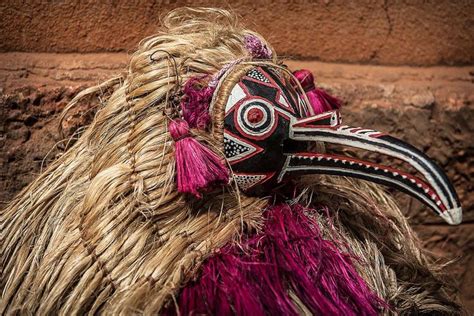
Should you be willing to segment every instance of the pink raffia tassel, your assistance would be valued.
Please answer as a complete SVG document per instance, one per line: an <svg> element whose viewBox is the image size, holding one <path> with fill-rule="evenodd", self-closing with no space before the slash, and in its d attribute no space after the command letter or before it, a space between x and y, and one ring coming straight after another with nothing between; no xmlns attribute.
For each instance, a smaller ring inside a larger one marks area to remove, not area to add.
<svg viewBox="0 0 474 316"><path fill-rule="evenodd" d="M293 74L297 79L300 83L311 105L314 110L315 114L320 114L329 111L339 109L341 106L341 101L338 99L330 95L322 89L315 86L314 81L314 76L309 70L303 69L293 72Z"/></svg>
<svg viewBox="0 0 474 316"><path fill-rule="evenodd" d="M229 171L221 162L221 158L204 145L191 136L189 129L189 125L185 120L179 119L175 119L169 123L169 130L172 137L175 142L175 154L178 191L182 193L188 193L193 195L198 198L202 198L200 191L209 189L212 184L223 184L229 182Z"/></svg>

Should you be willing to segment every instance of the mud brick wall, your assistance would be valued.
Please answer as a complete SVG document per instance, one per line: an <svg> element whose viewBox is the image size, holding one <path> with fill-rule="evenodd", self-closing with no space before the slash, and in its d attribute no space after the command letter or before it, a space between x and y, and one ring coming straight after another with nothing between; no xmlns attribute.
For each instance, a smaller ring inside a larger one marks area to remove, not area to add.
<svg viewBox="0 0 474 316"><path fill-rule="evenodd" d="M293 68L307 68L313 71L319 84L344 100L343 118L347 124L370 127L390 133L407 141L426 152L438 162L454 182L463 205L464 223L455 227L448 226L423 205L403 194L393 193L428 249L442 258L458 259L449 269L453 279L460 288L462 303L474 313L474 200L472 179L474 174L474 32L474 1L391 0L381 1L235 1L224 5L219 1L141 1L137 0L81 1L21 1L5 0L0 3L0 127L0 208L9 201L60 153L64 144L57 131L59 114L76 93L126 69L128 58L140 39L157 31L160 14L171 8L183 5L213 5L234 9L249 26L263 33ZM72 112L65 125L67 135L92 120L94 111L89 102L82 102ZM384 160L385 164L398 164L393 160Z"/></svg>

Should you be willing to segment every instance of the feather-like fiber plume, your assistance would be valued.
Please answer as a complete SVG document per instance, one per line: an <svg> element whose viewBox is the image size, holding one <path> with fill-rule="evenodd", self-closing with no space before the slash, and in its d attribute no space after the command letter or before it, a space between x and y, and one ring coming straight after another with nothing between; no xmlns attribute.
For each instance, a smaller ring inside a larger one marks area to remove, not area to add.
<svg viewBox="0 0 474 316"><path fill-rule="evenodd" d="M268 208L264 213L265 223L261 233L243 236L239 243L223 247L203 264L201 275L198 280L187 285L178 298L179 313L183 315L203 314L208 315L226 315L234 313L238 315L297 315L301 313L302 306L313 314L320 315L377 315L384 309L388 309L388 305L374 293L360 276L352 262L359 260L350 253L339 250L338 244L322 237L315 210L305 208L300 205L279 204ZM345 247L349 252L351 247ZM177 311L169 310L173 314Z"/></svg>

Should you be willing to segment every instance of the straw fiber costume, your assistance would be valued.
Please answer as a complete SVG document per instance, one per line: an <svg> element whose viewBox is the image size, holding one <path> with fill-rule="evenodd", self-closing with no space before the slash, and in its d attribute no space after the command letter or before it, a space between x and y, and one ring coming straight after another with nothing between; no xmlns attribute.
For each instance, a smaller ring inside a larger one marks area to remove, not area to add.
<svg viewBox="0 0 474 316"><path fill-rule="evenodd" d="M211 9L178 9L166 15L162 32L145 40L131 59L128 72L76 96L69 107L90 93L107 90L114 91L98 110L95 118L76 143L31 184L0 214L1 293L0 314L120 314L292 315L457 314L460 307L449 298L449 289L440 278L439 267L426 256L398 207L378 184L396 188L420 200L451 225L460 224L461 207L454 189L441 169L423 153L401 140L368 128L356 128L341 124L340 102L315 86L312 74L306 70L291 71L279 60L270 46L260 35L241 27L227 11ZM418 171L416 175L328 150L333 143L399 158Z"/></svg>

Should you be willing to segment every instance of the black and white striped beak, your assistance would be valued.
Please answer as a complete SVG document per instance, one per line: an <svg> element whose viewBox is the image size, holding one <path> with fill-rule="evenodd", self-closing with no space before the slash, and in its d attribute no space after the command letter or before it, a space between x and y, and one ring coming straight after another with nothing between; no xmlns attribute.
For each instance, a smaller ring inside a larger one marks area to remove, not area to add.
<svg viewBox="0 0 474 316"><path fill-rule="evenodd" d="M289 152L283 169L279 176L279 181L288 176L298 175L311 173L337 175L358 178L393 187L409 194L430 207L448 223L452 225L460 224L462 219L462 211L458 197L453 186L443 171L428 157L423 153L409 144L391 136L370 129L354 128L339 124L340 118L337 112L330 112L325 115L294 121L290 129L290 138L295 141L309 142L314 141L353 147L390 156L404 161L416 169L425 178L422 179L410 174L390 167L339 155L316 153Z"/></svg>

